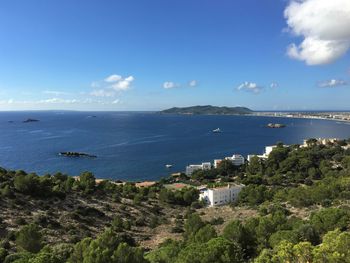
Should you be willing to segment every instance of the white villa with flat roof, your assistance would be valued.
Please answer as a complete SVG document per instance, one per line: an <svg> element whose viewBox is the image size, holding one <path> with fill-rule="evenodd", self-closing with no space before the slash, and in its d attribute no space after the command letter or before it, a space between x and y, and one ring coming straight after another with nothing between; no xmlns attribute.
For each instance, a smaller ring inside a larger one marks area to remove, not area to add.
<svg viewBox="0 0 350 263"><path fill-rule="evenodd" d="M274 145L272 146L266 146L265 149L265 154L264 152L265 156L267 156L268 157L270 153L271 153L273 149L277 147L278 146Z"/></svg>
<svg viewBox="0 0 350 263"><path fill-rule="evenodd" d="M210 170L211 168L211 163L209 162L204 162L201 164L196 164L188 165L186 168L186 172L185 172L188 176L192 175L193 172L197 170Z"/></svg>
<svg viewBox="0 0 350 263"><path fill-rule="evenodd" d="M191 176L194 171L199 170L208 170L212 169L212 166L210 162L204 162L201 164L193 164L186 166L186 172L185 170L186 175ZM245 163L245 159L242 155L238 154L234 154L234 155L225 158L225 160L231 161L233 165L238 166L242 165ZM213 165L214 168L217 168L220 163L221 162L224 160L220 159L215 159Z"/></svg>
<svg viewBox="0 0 350 263"><path fill-rule="evenodd" d="M226 157L225 160L231 161L233 165L238 166L243 165L245 163L245 159L242 155L238 154L235 154L229 157ZM214 168L217 168L219 164L224 160L221 159L215 159L214 162Z"/></svg>
<svg viewBox="0 0 350 263"><path fill-rule="evenodd" d="M245 160L243 156L239 154L234 154L234 155L230 157L226 157L225 159L231 161L233 165L238 166L243 165L245 162Z"/></svg>
<svg viewBox="0 0 350 263"><path fill-rule="evenodd" d="M256 156L257 157L261 159L267 159L269 155L272 151L272 150L278 146L274 145L272 146L267 146L265 147L265 151L263 155L259 155L253 154L248 155L247 158L248 162L250 162L251 158Z"/></svg>
<svg viewBox="0 0 350 263"><path fill-rule="evenodd" d="M219 187L213 188L204 188L200 189L199 201L200 200L204 200L208 205L209 206L215 206L222 205L230 203L237 201L238 195L241 190L244 186L245 185L240 184L229 184L226 186Z"/></svg>

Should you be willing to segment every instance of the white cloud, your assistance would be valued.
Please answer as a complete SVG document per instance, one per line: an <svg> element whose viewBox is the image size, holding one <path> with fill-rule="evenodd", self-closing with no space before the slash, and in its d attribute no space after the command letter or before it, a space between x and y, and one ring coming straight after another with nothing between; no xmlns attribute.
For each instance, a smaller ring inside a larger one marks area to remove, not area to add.
<svg viewBox="0 0 350 263"><path fill-rule="evenodd" d="M344 55L350 48L350 0L292 0L284 11L284 15L287 21L289 31L295 35L303 37L303 41L299 44L291 43L287 49L287 55L291 58L304 61L309 65L314 65L327 64L332 62Z"/></svg>
<svg viewBox="0 0 350 263"><path fill-rule="evenodd" d="M75 99L68 99L54 98L50 98L48 99L32 101L28 100L29 101L23 100L25 101L16 100L12 99L0 101L0 104L14 104L18 105L23 104L71 104L78 103L79 101Z"/></svg>
<svg viewBox="0 0 350 263"><path fill-rule="evenodd" d="M130 77L123 78L125 79L121 78L119 80L111 82L114 83L110 86L116 91L121 91L128 90L131 86L132 82L134 81L134 77L132 76L128 76Z"/></svg>
<svg viewBox="0 0 350 263"><path fill-rule="evenodd" d="M91 92L90 93L91 96L100 97L113 97L115 96L115 92L112 90L102 89L98 89L100 90L94 90Z"/></svg>
<svg viewBox="0 0 350 263"><path fill-rule="evenodd" d="M42 100L35 102L40 104L42 104L40 103L47 104L53 103L66 104L71 104L79 102L78 100L74 99L68 99L54 98L50 98L48 99Z"/></svg>
<svg viewBox="0 0 350 263"><path fill-rule="evenodd" d="M125 91L131 88L132 84L135 79L133 76L123 77L119 75L115 74L114 74L107 77L102 81L96 81L91 83L91 87L95 88L96 89L89 93L89 95L97 97L112 97L116 96L119 92Z"/></svg>
<svg viewBox="0 0 350 263"><path fill-rule="evenodd" d="M70 93L60 91L46 90L42 92L45 94L52 95L56 96L67 95Z"/></svg>
<svg viewBox="0 0 350 263"><path fill-rule="evenodd" d="M182 85L182 84L171 81L167 81L162 84L164 85L162 85L164 89L170 89L179 88L192 87L190 88L198 86L198 81L196 80L191 80L186 84Z"/></svg>
<svg viewBox="0 0 350 263"><path fill-rule="evenodd" d="M260 86L253 82L246 82L248 81L244 82L237 87L238 90L242 90L250 92L259 93L263 88L264 87Z"/></svg>
<svg viewBox="0 0 350 263"><path fill-rule="evenodd" d="M100 86L100 82L95 81L91 83L91 87L94 88L99 88Z"/></svg>
<svg viewBox="0 0 350 263"><path fill-rule="evenodd" d="M190 82L189 80L188 86L191 87L196 87L198 84L197 80L191 80Z"/></svg>
<svg viewBox="0 0 350 263"><path fill-rule="evenodd" d="M270 84L270 88L278 88L279 86L280 85L276 82L273 82Z"/></svg>
<svg viewBox="0 0 350 263"><path fill-rule="evenodd" d="M72 99L52 98L47 98L49 99L37 100L22 100L24 101L19 100L15 100L11 99L7 100L0 100L0 105L50 105L54 104L56 105L69 104L73 105L74 104L95 104L108 105L120 103L119 99L116 99L112 101L99 100L95 100L90 98L80 99Z"/></svg>
<svg viewBox="0 0 350 263"><path fill-rule="evenodd" d="M105 82L116 82L123 79L122 78L120 75L118 75L114 74L112 75L111 75L104 79Z"/></svg>
<svg viewBox="0 0 350 263"><path fill-rule="evenodd" d="M338 79L332 79L330 80L324 81L319 83L319 87L324 88L332 88L342 86L346 86L348 83L346 81Z"/></svg>
<svg viewBox="0 0 350 263"><path fill-rule="evenodd" d="M180 87L180 85L170 81L167 81L163 83L163 88L166 89L171 89Z"/></svg>

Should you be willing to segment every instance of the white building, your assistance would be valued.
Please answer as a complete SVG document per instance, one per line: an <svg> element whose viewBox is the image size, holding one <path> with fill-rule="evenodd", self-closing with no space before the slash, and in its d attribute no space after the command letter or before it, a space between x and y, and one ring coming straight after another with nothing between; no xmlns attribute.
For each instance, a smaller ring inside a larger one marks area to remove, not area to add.
<svg viewBox="0 0 350 263"><path fill-rule="evenodd" d="M267 159L269 155L272 151L272 150L278 146L274 145L272 146L267 146L265 147L265 151L263 155L259 155L253 154L247 156L248 163L249 162L250 162L252 157L256 156L257 157L261 159Z"/></svg>
<svg viewBox="0 0 350 263"><path fill-rule="evenodd" d="M316 140L316 144L319 145L325 145L335 143L340 140L337 138L317 138ZM307 142L308 140L305 139L303 142L303 146L302 144L301 147L307 147L309 146Z"/></svg>
<svg viewBox="0 0 350 263"><path fill-rule="evenodd" d="M218 166L222 161L222 159L215 159L214 162L214 168L217 168Z"/></svg>
<svg viewBox="0 0 350 263"><path fill-rule="evenodd" d="M245 162L245 160L243 156L238 154L235 154L231 157L227 157L224 159L231 161L233 165L238 166L243 165Z"/></svg>
<svg viewBox="0 0 350 263"><path fill-rule="evenodd" d="M186 168L186 172L185 172L188 176L192 175L193 172L197 170L210 170L211 168L211 163L209 162L205 162L201 164L196 165L198 164L196 164L188 165Z"/></svg>
<svg viewBox="0 0 350 263"><path fill-rule="evenodd" d="M266 159L267 158L264 154L262 155L251 154L247 156L247 159L249 163L253 157L258 157L260 159Z"/></svg>
<svg viewBox="0 0 350 263"><path fill-rule="evenodd" d="M244 186L245 185L239 184L241 185L236 184L229 184L226 186L214 188L204 188L200 189L199 201L200 200L204 200L208 205L209 206L215 206L227 204L232 202L237 201L238 195L241 190Z"/></svg>
<svg viewBox="0 0 350 263"><path fill-rule="evenodd" d="M265 151L264 155L267 157L268 157L270 153L271 153L273 149L277 147L278 146L275 145L271 146L267 146L265 147Z"/></svg>

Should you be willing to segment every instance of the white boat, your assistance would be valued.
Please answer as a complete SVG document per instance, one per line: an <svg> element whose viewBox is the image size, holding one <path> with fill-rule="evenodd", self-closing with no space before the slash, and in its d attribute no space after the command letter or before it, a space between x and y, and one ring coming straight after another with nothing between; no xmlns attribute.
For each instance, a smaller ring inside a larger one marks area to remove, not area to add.
<svg viewBox="0 0 350 263"><path fill-rule="evenodd" d="M216 133L220 133L221 132L220 128L216 128L218 129L215 129L211 132Z"/></svg>
<svg viewBox="0 0 350 263"><path fill-rule="evenodd" d="M169 169L170 167L171 169L173 165L171 164L166 164L165 167Z"/></svg>

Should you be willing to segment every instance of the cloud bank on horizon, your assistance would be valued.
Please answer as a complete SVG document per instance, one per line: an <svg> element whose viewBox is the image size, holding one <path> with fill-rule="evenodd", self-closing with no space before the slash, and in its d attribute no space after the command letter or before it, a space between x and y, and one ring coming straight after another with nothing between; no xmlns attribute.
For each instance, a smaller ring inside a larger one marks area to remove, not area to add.
<svg viewBox="0 0 350 263"><path fill-rule="evenodd" d="M318 86L322 88L333 88L343 86L345 86L349 84L345 81L340 79L330 79L332 80L328 80L321 82L320 82Z"/></svg>
<svg viewBox="0 0 350 263"><path fill-rule="evenodd" d="M287 50L287 54L290 58L304 61L308 65L319 65L328 64L333 62L345 54L350 48L350 0L292 0L285 10L284 14L288 26L288 30L294 35L303 38L302 42L298 44L293 43L288 46Z"/></svg>

